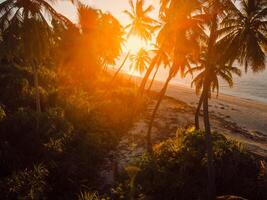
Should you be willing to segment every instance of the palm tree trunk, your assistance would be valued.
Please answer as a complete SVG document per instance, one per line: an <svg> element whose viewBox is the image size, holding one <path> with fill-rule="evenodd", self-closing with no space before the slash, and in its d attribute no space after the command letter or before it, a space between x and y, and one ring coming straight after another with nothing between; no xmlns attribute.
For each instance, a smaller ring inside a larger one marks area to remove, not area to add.
<svg viewBox="0 0 267 200"><path fill-rule="evenodd" d="M152 86L157 73L158 73L159 67L159 65L156 69L156 70L151 81L149 86L147 90L150 91Z"/></svg>
<svg viewBox="0 0 267 200"><path fill-rule="evenodd" d="M218 26L217 21L217 14L216 10L217 9L213 10L214 9L216 5L213 1L209 1L209 3L213 12L211 19L210 36L209 35L208 47L207 56L206 75L203 86L203 108L204 120L205 134L206 146L208 165L208 188L207 186L208 194L208 200L213 200L217 197L216 196L215 173L214 164L212 144L211 131L210 123L209 118L209 110L208 103L210 92L210 85L209 76L210 72L212 69L211 61L214 57L214 47L216 42L217 36L217 30Z"/></svg>
<svg viewBox="0 0 267 200"><path fill-rule="evenodd" d="M195 115L195 129L198 130L200 129L199 119L200 111L201 106L202 106L204 94L203 91L202 91L198 104Z"/></svg>
<svg viewBox="0 0 267 200"><path fill-rule="evenodd" d="M160 92L158 100L152 114L150 121L148 130L147 135L147 151L150 155L152 153L152 149L151 134L153 123L155 119L156 114L163 99L163 97L164 97L169 83L172 78L173 77L171 73L170 73L161 91Z"/></svg>
<svg viewBox="0 0 267 200"><path fill-rule="evenodd" d="M36 119L36 128L38 132L39 129L40 122L41 108L40 95L39 86L39 82L38 75L37 66L36 62L34 62L32 67L33 67L34 84L35 90L35 96L36 110L37 114Z"/></svg>
<svg viewBox="0 0 267 200"><path fill-rule="evenodd" d="M122 63L114 75L111 81L112 84L113 82L116 78L119 73L125 64L130 54L130 52L128 52L124 59Z"/></svg>
<svg viewBox="0 0 267 200"><path fill-rule="evenodd" d="M150 64L143 79L142 80L141 84L140 85L138 95L139 93L141 97L142 96L145 88L145 86L148 80L150 75L154 68L155 62L155 60L153 59Z"/></svg>
<svg viewBox="0 0 267 200"><path fill-rule="evenodd" d="M208 169L208 200L214 200L216 197L215 176L214 162L213 153L212 140L210 123L209 116L209 109L208 105L209 95L209 88L210 88L208 83L207 82L204 86L203 91L203 107L204 121L205 131L206 147L207 151Z"/></svg>

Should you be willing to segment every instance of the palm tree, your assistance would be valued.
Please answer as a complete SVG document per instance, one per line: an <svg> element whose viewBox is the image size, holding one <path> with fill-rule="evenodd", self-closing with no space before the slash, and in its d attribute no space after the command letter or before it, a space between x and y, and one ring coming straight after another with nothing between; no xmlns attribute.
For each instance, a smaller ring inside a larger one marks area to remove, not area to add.
<svg viewBox="0 0 267 200"><path fill-rule="evenodd" d="M209 74L211 83L210 84L210 91L209 93L217 91L217 97L219 93L219 80L221 79L225 81L228 85L229 87L233 87L233 74L238 75L236 76L241 76L241 71L237 67L233 67L231 63L229 64L223 64L223 60L218 60L217 64L214 65L216 66L211 69L213 69L212 73ZM196 90L196 93L199 94L201 93L195 115L195 127L197 131L200 128L199 121L200 108L201 108L203 101L203 91L200 90L202 90L206 72L205 63L206 63L204 55L203 57L202 64L189 70L188 72L192 73L192 74L196 72L198 73L196 77L192 80L191 86L195 86Z"/></svg>
<svg viewBox="0 0 267 200"><path fill-rule="evenodd" d="M157 74L158 74L158 73L160 66L157 66L151 80L149 85L147 89L148 92L150 92L152 87Z"/></svg>
<svg viewBox="0 0 267 200"><path fill-rule="evenodd" d="M220 27L219 33L223 38L219 42L220 48L226 49L225 53L226 58L233 60L237 58L240 63L245 65L245 69L247 72L248 67L251 67L252 71L257 72L265 69L266 65L267 39L267 23L266 19L267 15L267 2L264 0L240 0L240 5L236 6L233 2L228 10L227 16L223 20Z"/></svg>
<svg viewBox="0 0 267 200"><path fill-rule="evenodd" d="M152 78L152 80L148 89L149 91L153 83L155 77L158 71L161 64L163 64L164 67L171 65L170 64L169 56L166 51L163 50L163 48L156 44L153 44L154 48L152 51L152 52L154 55L151 62L141 83L139 88L139 92L142 97L142 93L143 94L146 83L147 82L150 75L154 68L156 68L155 72Z"/></svg>
<svg viewBox="0 0 267 200"><path fill-rule="evenodd" d="M124 41L124 40L123 36L124 32L122 25L120 23L115 17L108 13L103 13L101 16L99 26L100 35L101 39L99 39L99 47L101 58L103 64L115 64L115 59L121 54L122 50L122 45Z"/></svg>
<svg viewBox="0 0 267 200"><path fill-rule="evenodd" d="M120 55L122 48L122 44L124 40L123 37L124 32L122 27L118 20L109 13L104 13L101 11L82 4L80 3L78 7L78 14L79 24L81 31L81 37L83 40L80 45L80 50L85 52L84 56L85 60L84 65L88 65L90 59L87 54L93 53L96 58L97 56L97 61L100 66L104 66L108 64L115 64L115 59ZM84 52L79 52L80 56ZM90 49L93 48L93 50Z"/></svg>
<svg viewBox="0 0 267 200"><path fill-rule="evenodd" d="M165 51L157 45L156 44L152 46L154 46L154 49L152 51L154 55L155 63L154 61L156 69L153 76L149 86L148 89L149 92L153 84L155 78L161 65L165 68L169 66L170 66L170 60L169 56L166 51Z"/></svg>
<svg viewBox="0 0 267 200"><path fill-rule="evenodd" d="M134 68L134 70L139 72L142 73L147 69L148 63L150 63L150 59L149 54L145 49L141 48L137 53L138 54L134 54L130 55L130 60L131 62L130 69Z"/></svg>
<svg viewBox="0 0 267 200"><path fill-rule="evenodd" d="M208 159L209 188L209 199L215 199L215 193L214 182L215 177L214 173L212 149L211 136L208 107L208 102L211 84L211 79L214 66L214 54L215 46L218 46L222 53L221 58L225 62L233 63L236 58L241 64L245 64L245 70L250 65L253 71L258 71L264 69L265 67L266 37L266 15L267 5L266 1L261 0L257 1L251 0L241 0L239 7L230 0L226 0L222 1L209 2L208 12L209 19L210 35L208 41L206 66L206 70L203 85L203 106L205 130L206 135ZM219 27L218 16L223 17L223 19Z"/></svg>
<svg viewBox="0 0 267 200"><path fill-rule="evenodd" d="M154 23L155 25L156 21L148 15L153 10L153 6L151 6L151 5L146 8L144 8L144 0L136 0L136 4L134 6L133 0L129 0L129 2L131 9L130 11L126 10L125 9L124 13L127 14L131 21L131 23L126 26L125 29L129 29L127 36L127 38L128 38L133 35L134 35L145 41L151 40L152 36L153 31L154 32L155 28ZM114 76L113 81L117 75L121 70L126 62L130 54L130 52L128 52L120 67L119 67Z"/></svg>
<svg viewBox="0 0 267 200"><path fill-rule="evenodd" d="M186 70L190 68L192 63L198 51L199 44L198 43L198 35L199 27L197 26L199 22L191 16L192 12L199 7L199 1L192 1L194 2L188 0L180 2L176 1L172 1L166 5L166 1L162 1L162 10L164 10L164 25L161 29L157 38L157 42L163 48L162 50L166 51L171 58L171 67L167 78L162 89L161 90L155 107L152 113L147 134L147 149L148 153L152 153L151 132L154 120L157 112L165 94L170 81L179 71L183 75Z"/></svg>
<svg viewBox="0 0 267 200"><path fill-rule="evenodd" d="M145 41L148 41L152 39L152 33L154 32L157 21L150 17L149 13L154 9L152 5L151 5L146 8L144 8L144 0L136 0L136 2L135 7L133 1L134 0L129 0L130 8L131 6L131 11L125 10L124 13L127 14L131 21L131 23L124 28L129 29L127 36L128 38L132 35L134 35Z"/></svg>
<svg viewBox="0 0 267 200"><path fill-rule="evenodd" d="M205 7L203 16L207 19L207 23L209 30L209 35L207 41L207 45L205 65L205 71L203 74L203 83L198 85L202 87L202 93L198 108L199 110L202 102L203 108L205 131L208 160L208 175L209 179L208 184L208 199L214 199L216 194L215 185L215 176L213 162L213 154L211 138L211 131L209 117L209 112L208 103L212 87L213 87L214 72L216 72L217 64L215 64L220 62L227 63L231 65L237 57L241 63L245 62L247 67L248 62L251 62L253 68L262 68L264 59L256 35L263 40L260 34L253 31L258 28L258 24L262 24L257 21L253 22L255 16L259 15L259 19L264 19L264 14L266 17L266 2L258 1L262 3L255 3L256 1L249 0L245 1L241 0L241 6L243 3L243 10L247 9L247 11L242 11L238 10L236 5L231 0L219 0L213 1L209 0ZM216 47L222 52L218 62ZM251 11L254 9L256 4L258 8L254 17ZM255 56L260 59L255 60L251 58ZM263 31L265 25L264 22L261 26ZM259 7L263 6L265 8L260 11ZM238 27L239 23L242 25Z"/></svg>
<svg viewBox="0 0 267 200"><path fill-rule="evenodd" d="M52 6L45 0L40 1L32 0L6 0L0 4L0 11L1 15L0 20L0 31L2 35L12 34L12 37L5 37L9 39L19 38L20 43L16 45L11 47L13 52L9 57L20 57L24 61L25 65L30 65L32 68L34 76L35 97L37 114L36 121L36 126L38 131L39 125L39 119L41 112L41 107L39 86L38 75L38 66L42 64L47 57L49 53L50 41L52 34L51 27L49 24L48 18L43 15L48 14L50 18L55 19L63 23L68 24L72 24L69 20L54 10ZM3 41L2 45L5 46L6 43L13 43L9 41Z"/></svg>
<svg viewBox="0 0 267 200"><path fill-rule="evenodd" d="M225 12L228 8L229 0L207 0L202 6L204 11L199 17L203 19L207 26L208 30L208 35L204 45L206 45L205 54L205 62L204 66L205 68L203 76L202 93L201 97L199 100L199 110L202 103L203 107L204 123L205 131L205 135L207 155L208 165L208 199L211 200L215 199L216 195L215 178L215 172L214 165L212 140L211 133L211 129L209 117L209 104L210 90L212 83L212 77L214 77L213 73L215 70L217 61L216 52L216 43L218 39L218 29L219 19L224 16Z"/></svg>

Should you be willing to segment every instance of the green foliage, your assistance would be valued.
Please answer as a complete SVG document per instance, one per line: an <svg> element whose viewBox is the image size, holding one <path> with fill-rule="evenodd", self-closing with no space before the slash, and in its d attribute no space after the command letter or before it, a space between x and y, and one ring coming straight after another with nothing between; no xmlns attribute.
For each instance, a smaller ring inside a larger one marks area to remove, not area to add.
<svg viewBox="0 0 267 200"><path fill-rule="evenodd" d="M84 7L85 15L79 19L85 23L78 27L72 24L63 16L58 13L45 1L39 2L28 0L20 1L6 1L1 4L0 43L0 73L0 182L0 193L6 196L0 199L75 199L80 190L96 190L100 186L101 180L100 175L103 164L110 151L114 149L121 136L130 125L131 121L130 116L134 93L128 90L129 86L124 83L116 85L116 89L111 89L103 98L103 85L107 85L110 80L110 75L102 71L106 64L113 64L121 52L123 30L118 20L108 13L104 13L92 8ZM37 88L40 94L41 114L35 111L35 101ZM39 80L39 85L35 85L33 77L34 73ZM44 163L44 165L38 165L29 171L35 163ZM89 194L84 194L84 198L89 198ZM37 118L39 122L38 129L36 125ZM97 18L90 18L90 13ZM119 114L116 109L123 111ZM46 17L42 16L46 11ZM33 72L33 66L37 68Z"/></svg>
<svg viewBox="0 0 267 200"><path fill-rule="evenodd" d="M45 197L45 193L49 190L49 186L47 184L47 178L49 174L49 172L43 164L33 165L33 169L27 169L19 171L14 173L9 177L5 180L5 191L5 197L3 193L1 194L3 199L16 199L21 200L25 199L34 200L38 199L42 200L43 199L48 199Z"/></svg>
<svg viewBox="0 0 267 200"><path fill-rule="evenodd" d="M138 174L136 179L137 189L136 195L143 194L149 199L206 199L207 175L207 158L205 150L205 141L203 132L185 132L174 139L170 139L154 147L154 153L151 157L144 155L138 165L141 170ZM218 195L233 194L239 195L249 199L264 199L266 192L262 187L263 182L259 181L258 177L260 170L257 160L252 156L244 151L240 145L234 142L228 140L223 136L214 132L212 136L214 148L216 176L216 186ZM117 197L122 194L127 195L128 187L122 185L115 190L114 195L117 191ZM128 199L126 198L116 198L119 199Z"/></svg>
<svg viewBox="0 0 267 200"><path fill-rule="evenodd" d="M100 200L100 197L96 194L98 193L85 192L81 192L78 198L78 200ZM103 198L102 200L104 200Z"/></svg>
<svg viewBox="0 0 267 200"><path fill-rule="evenodd" d="M0 104L0 122L5 119L6 115L5 111L4 110Z"/></svg>

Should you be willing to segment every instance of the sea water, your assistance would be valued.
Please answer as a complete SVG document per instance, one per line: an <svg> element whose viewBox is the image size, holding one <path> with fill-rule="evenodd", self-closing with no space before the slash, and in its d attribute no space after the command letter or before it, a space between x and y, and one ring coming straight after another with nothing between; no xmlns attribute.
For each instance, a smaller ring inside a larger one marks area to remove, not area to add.
<svg viewBox="0 0 267 200"><path fill-rule="evenodd" d="M259 101L260 102L267 103L267 68L266 70L256 73L249 71L246 73L243 69L242 72L242 76L240 77L233 75L234 83L233 87L231 89L226 83L226 82L220 79L220 86L219 91L220 93L242 98ZM181 84L187 87L191 87L192 76L188 76L182 79L180 76L176 76L172 82L174 84ZM163 76L159 79L162 80ZM164 74L166 73L165 71Z"/></svg>
<svg viewBox="0 0 267 200"><path fill-rule="evenodd" d="M238 67L240 68L242 72L242 76L240 77L233 75L234 83L233 87L231 88L222 80L220 80L220 86L219 91L222 95L223 94L229 95L246 99L255 100L260 102L267 103L267 69L263 71L257 73L253 73L250 69L247 73L243 70L243 67ZM185 78L181 78L181 77L178 73L177 75L171 82L171 84L178 84L187 87L191 88L192 76L188 74ZM165 81L168 75L168 69L163 69L165 68L161 67L158 72L156 78L156 80L161 81ZM126 73L129 73L136 76L142 76L145 74L140 74L132 69L124 69ZM130 61L126 62L126 66L130 66ZM152 77L154 72L152 71L150 78L151 77Z"/></svg>

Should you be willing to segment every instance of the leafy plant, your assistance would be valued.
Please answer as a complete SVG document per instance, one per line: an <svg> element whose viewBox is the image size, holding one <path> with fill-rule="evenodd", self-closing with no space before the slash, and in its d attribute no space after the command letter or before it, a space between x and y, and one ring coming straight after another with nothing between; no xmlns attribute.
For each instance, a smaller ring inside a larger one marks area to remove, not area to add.
<svg viewBox="0 0 267 200"><path fill-rule="evenodd" d="M47 178L49 174L49 172L46 167L42 164L37 164L39 165L34 165L32 169L27 169L16 172L11 175L11 177L7 178L6 183L6 193L7 193L5 198L10 199L16 199L21 200L25 199L34 200L38 199L42 200L43 199L47 199L45 193L49 190L49 186L46 181Z"/></svg>
<svg viewBox="0 0 267 200"><path fill-rule="evenodd" d="M207 199L206 189L207 179L206 180L207 158L205 147L206 143L204 137L204 133L200 131L184 132L179 138L170 139L154 147L154 154L151 156L144 155L139 165L141 170L136 179L139 188L141 188L139 192L152 199ZM241 145L228 140L223 136L216 133L212 133L212 140L214 147L214 154L216 174L216 185L218 189L218 195L233 194L239 195L249 199L260 199L264 198L265 192L259 187L260 183L257 177L260 171L257 159L244 151Z"/></svg>

